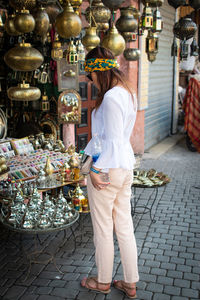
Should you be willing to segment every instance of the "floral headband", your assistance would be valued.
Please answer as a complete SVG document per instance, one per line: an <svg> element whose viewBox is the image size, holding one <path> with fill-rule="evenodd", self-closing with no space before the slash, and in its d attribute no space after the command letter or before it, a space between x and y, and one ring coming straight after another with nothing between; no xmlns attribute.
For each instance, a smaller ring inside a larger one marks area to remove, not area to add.
<svg viewBox="0 0 200 300"><path fill-rule="evenodd" d="M113 68L118 68L119 66L119 65L116 59L107 59L97 58L93 58L91 59L87 59L84 64L84 67L86 72L101 71L106 71Z"/></svg>

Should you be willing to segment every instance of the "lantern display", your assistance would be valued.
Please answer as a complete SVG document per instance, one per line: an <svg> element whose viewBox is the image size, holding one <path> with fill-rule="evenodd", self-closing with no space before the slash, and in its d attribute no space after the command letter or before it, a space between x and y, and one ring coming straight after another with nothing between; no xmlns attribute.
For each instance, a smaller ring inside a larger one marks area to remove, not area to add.
<svg viewBox="0 0 200 300"><path fill-rule="evenodd" d="M84 37L82 38L82 42L87 51L89 51L93 49L94 48L99 45L100 41L100 39L98 35L97 34L97 28L95 27L89 27L85 29L85 33L86 32Z"/></svg>
<svg viewBox="0 0 200 300"><path fill-rule="evenodd" d="M198 56L199 54L199 48L195 38L194 38L192 43L190 47L191 48L191 52L190 55L193 56Z"/></svg>
<svg viewBox="0 0 200 300"><path fill-rule="evenodd" d="M161 32L163 28L163 23L160 11L159 11L157 7L155 11L154 10L153 19L153 32Z"/></svg>
<svg viewBox="0 0 200 300"><path fill-rule="evenodd" d="M158 36L154 33L152 33L149 29L148 34L146 38L146 52L148 56L148 60L151 62L152 62L156 59L156 55L158 52Z"/></svg>
<svg viewBox="0 0 200 300"><path fill-rule="evenodd" d="M66 52L66 60L68 64L77 64L78 60L78 56L76 48L76 46L75 46L73 41L70 41L70 43Z"/></svg>
<svg viewBox="0 0 200 300"><path fill-rule="evenodd" d="M62 59L63 57L63 50L61 46L61 42L59 41L58 34L55 34L55 39L52 45L51 56L53 60L58 61Z"/></svg>
<svg viewBox="0 0 200 300"><path fill-rule="evenodd" d="M153 13L152 9L148 6L147 6L145 7L144 8L143 13L141 17L141 24L143 29L149 29L153 27Z"/></svg>

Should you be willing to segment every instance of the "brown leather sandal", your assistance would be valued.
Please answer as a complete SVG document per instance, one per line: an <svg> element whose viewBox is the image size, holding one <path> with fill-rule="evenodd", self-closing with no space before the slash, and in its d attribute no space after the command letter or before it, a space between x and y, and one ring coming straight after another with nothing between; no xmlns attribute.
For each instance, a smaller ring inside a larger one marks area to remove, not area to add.
<svg viewBox="0 0 200 300"><path fill-rule="evenodd" d="M122 291L126 294L127 297L131 298L135 298L137 297L136 294L136 287L135 287L131 284L123 282L125 281L119 280L114 280L113 285L116 289L118 289Z"/></svg>
<svg viewBox="0 0 200 300"><path fill-rule="evenodd" d="M95 277L90 277L86 278L87 277L83 278L81 282L81 286L86 288L92 290L106 294L110 293L111 289L110 288L110 284L108 283L99 283ZM101 286L106 286L106 288L101 288Z"/></svg>

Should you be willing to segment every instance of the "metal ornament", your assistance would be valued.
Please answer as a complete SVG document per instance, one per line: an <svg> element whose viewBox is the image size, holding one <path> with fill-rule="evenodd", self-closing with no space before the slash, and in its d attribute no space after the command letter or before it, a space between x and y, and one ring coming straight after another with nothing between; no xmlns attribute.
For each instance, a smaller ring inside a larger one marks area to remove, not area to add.
<svg viewBox="0 0 200 300"><path fill-rule="evenodd" d="M193 22L191 18L182 18L177 22L176 22L174 26L173 31L176 37L182 40L186 39L187 40L193 37L194 36L197 29L196 23Z"/></svg>
<svg viewBox="0 0 200 300"><path fill-rule="evenodd" d="M121 34L124 38L126 42L132 41L133 34L137 32L138 24L138 22L134 15L134 12L133 7L124 7L120 8L121 15L119 19L118 19L116 23L116 27Z"/></svg>
<svg viewBox="0 0 200 300"><path fill-rule="evenodd" d="M86 13L85 15L86 19L91 26L91 14L94 19L95 23L95 26L97 26L97 30L104 31L108 30L109 26L109 23L108 23L111 16L111 13L109 9L105 6L104 5L101 0L93 0L92 3L92 5L87 8L85 12Z"/></svg>
<svg viewBox="0 0 200 300"><path fill-rule="evenodd" d="M46 92L45 91L43 95L42 95L41 110L44 112L46 112L50 110L50 102L47 95L46 96Z"/></svg>
<svg viewBox="0 0 200 300"><path fill-rule="evenodd" d="M180 54L181 60L187 60L189 52L189 44L186 43L186 39L182 41L181 40L180 47Z"/></svg>
<svg viewBox="0 0 200 300"><path fill-rule="evenodd" d="M55 34L55 39L52 45L51 56L52 59L56 61L58 61L62 59L63 57L63 51L62 46L60 40L59 42L58 34Z"/></svg>
<svg viewBox="0 0 200 300"><path fill-rule="evenodd" d="M164 2L164 0L142 0L142 2L144 5L148 5L147 4L151 7L157 7L162 6L162 5Z"/></svg>
<svg viewBox="0 0 200 300"><path fill-rule="evenodd" d="M149 29L148 34L146 38L146 52L148 56L148 60L151 62L152 62L156 59L156 55L158 52L158 36L154 33L152 33Z"/></svg>
<svg viewBox="0 0 200 300"><path fill-rule="evenodd" d="M13 14L7 17L9 18L6 19L4 27L5 27L5 31L6 31L8 35L13 36L17 36L21 34L19 31L17 31L14 25L14 20L16 16L17 15Z"/></svg>
<svg viewBox="0 0 200 300"><path fill-rule="evenodd" d="M34 32L39 36L44 37L42 38L46 37L47 33L48 32L50 23L48 14L46 12L44 7L39 7L37 10L36 14L34 14L35 22L35 27Z"/></svg>
<svg viewBox="0 0 200 300"><path fill-rule="evenodd" d="M16 87L11 87L7 90L7 94L9 98L9 99L17 101L33 101L37 100L41 97L41 93L40 89L36 87L32 87L24 81L22 84L18 84L18 86Z"/></svg>
<svg viewBox="0 0 200 300"><path fill-rule="evenodd" d="M52 165L49 157L47 157L47 160L45 165L44 170L46 176L52 175L54 171L54 167Z"/></svg>
<svg viewBox="0 0 200 300"><path fill-rule="evenodd" d="M195 38L194 38L192 43L190 47L191 48L191 52L190 55L193 56L198 56L199 54L199 48Z"/></svg>
<svg viewBox="0 0 200 300"><path fill-rule="evenodd" d="M27 9L33 9L36 5L36 0L11 0L9 1L10 7L11 5L14 9L19 10L24 8Z"/></svg>
<svg viewBox="0 0 200 300"><path fill-rule="evenodd" d="M148 3L147 6L144 7L143 12L141 18L141 23L142 29L151 29L153 26L153 13L152 9L148 6Z"/></svg>
<svg viewBox="0 0 200 300"><path fill-rule="evenodd" d="M60 36L64 38L70 38L78 36L80 34L82 27L81 19L80 18L74 11L70 3L68 2L63 11L56 17L56 21L55 23L57 31Z"/></svg>
<svg viewBox="0 0 200 300"><path fill-rule="evenodd" d="M189 4L192 8L196 9L200 9L200 0L189 0Z"/></svg>
<svg viewBox="0 0 200 300"><path fill-rule="evenodd" d="M172 57L175 56L177 57L178 53L178 46L176 40L176 38L174 37L172 46L171 47L171 55Z"/></svg>
<svg viewBox="0 0 200 300"><path fill-rule="evenodd" d="M18 13L14 19L14 25L17 31L18 31L22 33L28 33L33 31L35 27L35 20L33 16L29 13L29 10L22 9L19 13Z"/></svg>
<svg viewBox="0 0 200 300"><path fill-rule="evenodd" d="M125 1L123 0L102 0L103 4L109 8L109 9L114 10L118 9L120 5Z"/></svg>
<svg viewBox="0 0 200 300"><path fill-rule="evenodd" d="M179 6L183 6L186 5L186 0L168 0L169 5L173 6L176 10Z"/></svg>
<svg viewBox="0 0 200 300"><path fill-rule="evenodd" d="M4 30L4 25L1 14L0 17L0 32L3 32Z"/></svg>
<svg viewBox="0 0 200 300"><path fill-rule="evenodd" d="M74 44L73 39L72 42L71 40L67 50L66 56L66 60L68 64L77 64L78 60L78 56L77 52L76 47Z"/></svg>
<svg viewBox="0 0 200 300"><path fill-rule="evenodd" d="M114 56L117 56L124 52L125 46L125 41L122 35L120 34L119 33L114 24L113 24L111 28L107 33L103 39L102 42L102 46L108 49L112 52Z"/></svg>
<svg viewBox="0 0 200 300"><path fill-rule="evenodd" d="M84 71L85 54L85 50L83 45L81 41L82 40L78 40L77 48L78 58L79 68L79 72L82 71Z"/></svg>
<svg viewBox="0 0 200 300"><path fill-rule="evenodd" d="M97 34L97 28L95 27L87 27L85 30L85 35L82 39L82 42L87 51L89 51L93 49L94 48L99 45L100 41L100 39L98 35Z"/></svg>
<svg viewBox="0 0 200 300"><path fill-rule="evenodd" d="M82 3L82 0L70 0L70 2L73 8L75 13L79 15L79 9Z"/></svg>
<svg viewBox="0 0 200 300"><path fill-rule="evenodd" d="M140 50L135 48L126 48L123 53L124 56L127 61L136 61L140 58L140 54L141 54Z"/></svg>
<svg viewBox="0 0 200 300"><path fill-rule="evenodd" d="M24 43L24 40L23 42L17 45L16 47L12 48L5 54L4 59L5 63L12 69L16 71L33 71L40 67L43 62L44 59L42 55L38 50L34 48L28 43Z"/></svg>
<svg viewBox="0 0 200 300"><path fill-rule="evenodd" d="M160 11L159 11L157 7L153 14L153 32L161 32L163 28L163 22Z"/></svg>

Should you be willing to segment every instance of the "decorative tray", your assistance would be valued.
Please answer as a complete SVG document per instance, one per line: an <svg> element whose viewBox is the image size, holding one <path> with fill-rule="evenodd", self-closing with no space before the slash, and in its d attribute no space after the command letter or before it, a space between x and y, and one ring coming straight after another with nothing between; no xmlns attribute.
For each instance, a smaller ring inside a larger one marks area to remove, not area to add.
<svg viewBox="0 0 200 300"><path fill-rule="evenodd" d="M154 169L149 169L151 170L134 170L133 175L134 173L134 176L132 186L137 187L151 188L162 186L170 182L171 180L167 175L162 172L158 172Z"/></svg>

